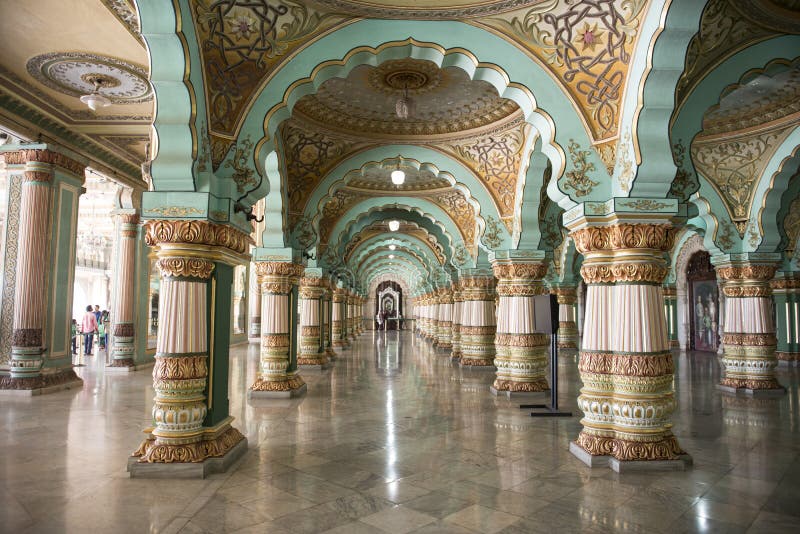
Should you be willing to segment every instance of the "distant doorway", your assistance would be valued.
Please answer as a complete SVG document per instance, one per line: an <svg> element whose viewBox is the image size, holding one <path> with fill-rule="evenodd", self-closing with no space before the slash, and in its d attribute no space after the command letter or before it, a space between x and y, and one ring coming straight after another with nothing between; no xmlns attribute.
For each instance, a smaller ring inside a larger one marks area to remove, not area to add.
<svg viewBox="0 0 800 534"><path fill-rule="evenodd" d="M384 281L376 287L375 303L376 301L375 318L376 328L379 330L398 330L402 328L402 323L403 311L402 307L403 298L401 286L397 282L391 281Z"/></svg>
<svg viewBox="0 0 800 534"><path fill-rule="evenodd" d="M690 346L691 350L716 352L719 345L718 331L719 319L719 304L718 289L715 271L710 261L710 254L705 251L698 251L691 256L687 268L687 277L691 315L690 328Z"/></svg>

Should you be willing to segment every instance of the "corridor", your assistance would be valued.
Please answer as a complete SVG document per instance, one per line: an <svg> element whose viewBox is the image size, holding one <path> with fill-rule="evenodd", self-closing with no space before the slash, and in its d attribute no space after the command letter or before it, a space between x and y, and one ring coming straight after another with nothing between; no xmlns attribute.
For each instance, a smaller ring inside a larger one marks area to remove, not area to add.
<svg viewBox="0 0 800 534"><path fill-rule="evenodd" d="M91 361L78 370L85 387L40 397L3 399L0 530L4 532L266 532L273 533L484 532L786 532L800 529L800 515L795 504L800 493L800 450L797 370L779 369L778 377L790 394L772 401L722 395L715 387L720 377L716 357L706 353L676 356L676 390L675 435L694 457L694 469L682 472L619 475L606 468L590 469L568 452L568 443L580 430L579 416L567 419L533 419L514 402L488 394L495 372L460 368L450 362L449 354L405 331L360 335L349 350L341 351L331 371L302 371L309 390L306 396L289 400L247 400L246 392L258 369L258 345L231 348L231 413L251 445L245 457L228 472L200 480L128 479L124 460L140 441L139 429L149 426L153 393L151 373L105 374L102 362ZM575 400L578 392L577 356L562 356L561 407L576 412Z"/></svg>

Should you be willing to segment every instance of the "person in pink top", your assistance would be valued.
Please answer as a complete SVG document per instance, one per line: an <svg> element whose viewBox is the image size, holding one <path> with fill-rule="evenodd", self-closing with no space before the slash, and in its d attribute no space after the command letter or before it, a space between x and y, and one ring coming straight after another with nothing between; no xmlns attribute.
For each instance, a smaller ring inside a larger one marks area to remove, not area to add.
<svg viewBox="0 0 800 534"><path fill-rule="evenodd" d="M98 331L98 326L97 319L90 304L86 309L86 312L82 320L81 327L81 331L84 335L85 353L86 356L91 355L92 349L92 342L94 334Z"/></svg>

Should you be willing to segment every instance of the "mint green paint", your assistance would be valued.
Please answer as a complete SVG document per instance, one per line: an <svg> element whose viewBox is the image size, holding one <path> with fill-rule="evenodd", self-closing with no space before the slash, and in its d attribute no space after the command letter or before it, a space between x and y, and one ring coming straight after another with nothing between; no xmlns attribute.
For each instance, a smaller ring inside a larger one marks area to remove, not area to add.
<svg viewBox="0 0 800 534"><path fill-rule="evenodd" d="M183 79L186 61L180 37L176 33L178 16L171 3L160 0L137 0L142 38L146 41L150 56L150 78L155 92L156 104L154 127L158 140L159 151L150 169L155 189L161 191L195 191L195 185L192 170L192 160L193 134L190 126L192 119L192 104L190 92ZM190 48L196 48L196 43L187 43Z"/></svg>
<svg viewBox="0 0 800 534"><path fill-rule="evenodd" d="M669 138L665 133L669 131L670 119L675 109L675 88L684 68L687 49L691 39L697 31L705 3L694 0L672 0L669 5L663 30L656 39L652 54L651 69L647 73L649 45L660 26L663 0L649 9L638 31L638 41L632 57L632 63L626 84L626 93L621 116L621 137L625 134L626 125L632 125L638 111L636 135L642 160L639 169L635 168L636 158L632 159L636 176L630 192L631 196L655 198L664 198L669 192L676 170ZM622 165L618 159L614 175L616 184L613 194L620 196L619 179L623 171ZM644 76L646 78L642 94L642 108L639 112L638 89ZM673 129L671 139L674 143L679 138Z"/></svg>
<svg viewBox="0 0 800 534"><path fill-rule="evenodd" d="M402 156L404 166L430 171L434 176L447 179L454 188L462 192L478 214L484 216L488 214L500 219L499 211L486 187L472 171L455 158L432 149L421 146L397 144L378 147L358 153L346 159L329 172L313 192L306 206L304 215L314 220L314 225L317 229L322 210L326 202L354 176L360 176L373 167L394 168L398 154ZM397 197L385 197L390 200Z"/></svg>
<svg viewBox="0 0 800 534"><path fill-rule="evenodd" d="M541 190L550 162L546 156L540 151L540 143L538 138L535 147L530 156L528 169L524 176L524 179L518 180L516 196L517 202L514 212L521 219L512 241L512 247L530 248L538 246L541 237L539 215L539 210L541 202Z"/></svg>
<svg viewBox="0 0 800 534"><path fill-rule="evenodd" d="M687 149L687 154L681 169L700 180L688 154L690 143L702 129L702 119L707 110L719 102L719 98L727 87L738 82L746 72L756 69L760 69L775 59L776 52L789 50L793 51L800 50L800 36L779 36L750 46L723 61L700 81L678 111L670 130L671 143L681 142Z"/></svg>
<svg viewBox="0 0 800 534"><path fill-rule="evenodd" d="M783 225L783 219L776 216L780 211L781 202L788 189L790 180L795 176L800 168L800 127L796 127L785 139L777 149L768 163L755 187L754 200L751 206L749 217L749 226L760 234L760 245L755 249L760 252L776 252L780 250L781 236ZM758 230L759 216L761 220L763 232ZM759 199L764 199L762 209L762 203L758 202Z"/></svg>
<svg viewBox="0 0 800 534"><path fill-rule="evenodd" d="M689 239L696 235L703 235L695 229L690 227L686 227L681 230L669 255L669 270L664 282L665 287L666 285L673 286L677 284L678 274L676 270L678 257Z"/></svg>
<svg viewBox="0 0 800 534"><path fill-rule="evenodd" d="M207 297L209 305L207 309L208 338L207 343L211 352L209 360L209 381L205 393L207 397L211 396L211 403L202 426L211 427L216 425L229 416L228 387L231 307L230 290L233 283L233 275L234 267L221 262L215 262L215 267L211 277L215 283L208 282L207 287Z"/></svg>
<svg viewBox="0 0 800 534"><path fill-rule="evenodd" d="M445 254L449 262L453 256L455 244L462 241L458 229L446 213L437 206L427 201L405 197L393 197L394 202L388 203L386 199L368 199L357 204L339 219L331 234L332 237L339 237L338 242L328 243L338 252L340 257L344 247L356 233L373 222L383 220L399 219L415 223L437 237L438 242L444 247ZM425 207L427 211L408 204L408 200ZM457 236L457 241L451 236Z"/></svg>
<svg viewBox="0 0 800 534"><path fill-rule="evenodd" d="M154 360L154 352L149 355L147 350L149 319L149 292L151 268L149 254L149 250L144 241L144 228L139 225L137 233L135 268L134 272L135 302L134 324L135 332L134 363L138 365L148 363Z"/></svg>
<svg viewBox="0 0 800 534"><path fill-rule="evenodd" d="M313 92L328 78L345 76L355 67L362 64L376 65L386 60L413 57L433 61L444 67L460 67L473 79L480 79L493 84L501 96L512 99L520 105L527 119L543 137L542 150L552 162L556 176L560 175L565 165L563 146L573 137L585 148L591 145L579 114L563 90L543 68L512 44L480 28L454 21L392 21L372 19L360 21L338 30L310 45L291 59L291 68L281 68L259 94L243 124L242 135L258 135L263 142L256 157L260 165L276 148L275 141L278 125L289 116L294 103L302 97ZM299 76L309 76L322 62L341 61L357 45L374 48L351 55L345 64L325 66L314 73L314 79L296 87L287 96L288 107L282 104L285 89L295 82ZM446 54L425 46L401 43L411 36L426 42L430 36L436 36L437 45L452 51ZM469 50L478 60L498 65L505 70L505 75L489 68L477 68L473 59L459 50ZM509 84L509 80L535 90L535 102L527 92ZM272 184L277 179L269 174L276 166L265 165L264 171ZM553 199L569 201L557 188L553 192ZM558 118L558 140L550 117ZM376 53L374 49L387 43L398 43ZM276 111L264 125L265 110ZM603 165L593 152L589 157L597 166Z"/></svg>
<svg viewBox="0 0 800 534"><path fill-rule="evenodd" d="M47 317L44 328L44 342L48 352L45 362L45 368L59 368L71 364L70 335L69 325L72 317L72 300L74 284L77 208L78 196L76 192L80 190L83 181L56 171L52 185L53 199L51 217L49 272L47 303Z"/></svg>

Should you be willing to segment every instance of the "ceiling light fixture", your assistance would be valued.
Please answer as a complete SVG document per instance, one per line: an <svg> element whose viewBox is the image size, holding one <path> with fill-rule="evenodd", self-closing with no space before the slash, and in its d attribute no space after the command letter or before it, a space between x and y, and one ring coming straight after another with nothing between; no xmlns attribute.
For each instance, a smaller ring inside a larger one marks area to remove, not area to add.
<svg viewBox="0 0 800 534"><path fill-rule="evenodd" d="M85 103L92 111L96 111L99 108L103 108L111 105L111 101L99 92L99 88L109 85L109 78L99 75L86 76L86 81L94 85L94 89L91 93L80 97L81 102Z"/></svg>
<svg viewBox="0 0 800 534"><path fill-rule="evenodd" d="M392 254L391 254L387 257L390 259L394 259L396 257Z"/></svg>
<svg viewBox="0 0 800 534"><path fill-rule="evenodd" d="M414 102L408 95L408 84L404 82L402 95L396 102L396 114L399 119L404 120L408 119L413 114Z"/></svg>
<svg viewBox="0 0 800 534"><path fill-rule="evenodd" d="M389 247L389 249L393 251L396 250L396 245L392 244L390 244Z"/></svg>
<svg viewBox="0 0 800 534"><path fill-rule="evenodd" d="M396 220L390 220L388 224L389 230L393 232L398 231L400 226L400 222Z"/></svg>
<svg viewBox="0 0 800 534"><path fill-rule="evenodd" d="M391 172L391 180L393 184L398 186L403 184L405 180L405 172L399 168L402 162L402 157L398 155L398 160L397 164L396 169Z"/></svg>

